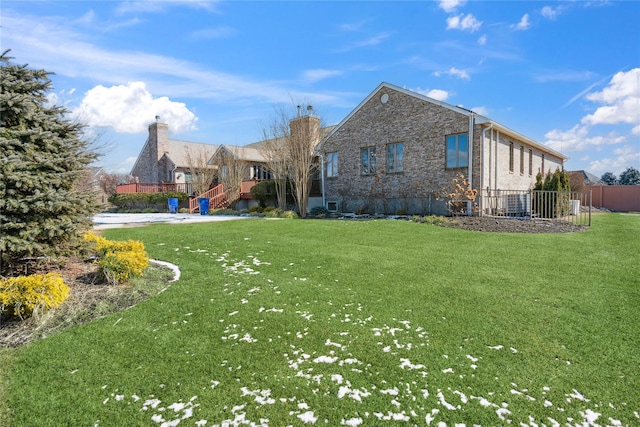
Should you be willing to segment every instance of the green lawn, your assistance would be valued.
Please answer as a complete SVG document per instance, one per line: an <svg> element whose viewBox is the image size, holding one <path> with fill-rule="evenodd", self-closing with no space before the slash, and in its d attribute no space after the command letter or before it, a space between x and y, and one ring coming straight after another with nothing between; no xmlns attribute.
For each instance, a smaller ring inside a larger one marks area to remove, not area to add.
<svg viewBox="0 0 640 427"><path fill-rule="evenodd" d="M142 239L151 257L178 264L183 277L159 295L130 309L61 333L16 350L0 352L0 363L12 364L9 377L0 380L9 386L2 408L11 408L3 419L11 426L276 425L439 425L549 425L636 425L640 423L640 215L607 214L594 216L593 227L585 233L530 235L480 233L401 221L249 220L200 224L163 225L105 231L109 239Z"/></svg>

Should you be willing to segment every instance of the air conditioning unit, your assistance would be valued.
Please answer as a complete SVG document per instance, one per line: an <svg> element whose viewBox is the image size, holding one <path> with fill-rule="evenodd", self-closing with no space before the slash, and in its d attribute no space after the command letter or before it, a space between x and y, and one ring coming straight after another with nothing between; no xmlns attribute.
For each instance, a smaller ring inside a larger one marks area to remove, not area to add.
<svg viewBox="0 0 640 427"><path fill-rule="evenodd" d="M531 195L528 193L521 194L509 194L504 196L503 204L505 211L506 215L519 216L526 216L530 215L531 209Z"/></svg>

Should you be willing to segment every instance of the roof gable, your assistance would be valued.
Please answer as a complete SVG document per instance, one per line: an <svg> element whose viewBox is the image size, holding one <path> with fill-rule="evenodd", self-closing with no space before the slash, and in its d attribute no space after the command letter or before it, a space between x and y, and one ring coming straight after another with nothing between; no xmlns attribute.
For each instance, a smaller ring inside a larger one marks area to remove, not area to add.
<svg viewBox="0 0 640 427"><path fill-rule="evenodd" d="M254 147L225 145L223 144L218 147L211 157L211 160L220 154L220 153L225 152L229 154L236 160L244 161L249 162L258 162L263 163L268 161L267 157L263 153L262 151Z"/></svg>
<svg viewBox="0 0 640 427"><path fill-rule="evenodd" d="M416 98L467 116L473 114L482 121L477 121L477 123L488 121L486 117L474 113L470 110L440 101L415 92L391 84L386 82L383 82L376 88L362 101L337 125L328 133L318 145L316 149L318 150L322 147L324 140L328 139L335 133L347 122L355 115L373 98L385 89L390 89L402 93L402 94Z"/></svg>
<svg viewBox="0 0 640 427"><path fill-rule="evenodd" d="M213 156L214 152L218 149L218 145L190 142L170 139L168 142L168 150L163 153L163 157L165 157L174 164L175 167L180 168L189 167L191 162L189 158L190 156L194 159L200 158L202 156L206 156L208 161Z"/></svg>
<svg viewBox="0 0 640 427"><path fill-rule="evenodd" d="M469 117L473 116L475 125L492 126L501 131L536 148L560 158L566 160L568 157L527 137L492 120L485 116L468 109L450 104L386 82L382 82L379 86L372 91L363 101L323 138L316 148L316 151L320 151L324 142L328 139L355 115L373 98L381 94L384 89L394 90L403 94L450 110Z"/></svg>

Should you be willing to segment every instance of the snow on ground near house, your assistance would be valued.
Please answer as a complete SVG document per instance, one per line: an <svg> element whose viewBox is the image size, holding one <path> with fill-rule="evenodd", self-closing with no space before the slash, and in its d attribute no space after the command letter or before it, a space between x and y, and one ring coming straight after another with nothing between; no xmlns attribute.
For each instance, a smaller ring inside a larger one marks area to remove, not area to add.
<svg viewBox="0 0 640 427"><path fill-rule="evenodd" d="M248 217L217 215L178 214L160 213L135 214L113 213L101 213L93 216L94 229L101 229L122 227L128 225L141 225L155 223L169 223L174 224L187 223L213 222L224 221L245 219Z"/></svg>
<svg viewBox="0 0 640 427"><path fill-rule="evenodd" d="M420 325L398 318L389 324L365 315L365 307L359 302L334 307L336 312L324 318L325 314L313 313L313 307L318 301L309 302L305 310L300 310L302 303L290 304L284 300L281 305L267 307L248 304L251 300L258 300L267 294L280 295L279 286L267 277L260 287L245 286L237 280L245 275L260 275L260 266L270 266L265 253L237 255L232 253L178 246L175 251L183 251L219 265L221 274L231 280L222 286L222 293L238 300L237 309L220 316L219 323L225 325L219 338L222 342L251 351L251 345L262 340L287 344L280 358L286 378L295 377L306 384L307 390L265 389L257 382L246 384L235 382L225 384L225 397L233 389L238 403L214 419L205 419L198 413L211 402L198 400L198 396L186 396L177 402L164 402L158 394L144 397L124 393L116 384L101 386L104 394L102 405L132 405L149 414L150 425L165 427L180 425L213 426L269 426L269 418L252 419L247 409L266 408L286 408L290 418L286 425L329 425L330 421L322 416L327 408L315 407L298 395L317 395L340 402L348 401L353 409L347 413L337 415L341 425L349 426L391 424L463 427L481 425L476 423L447 423L448 416L470 405L475 410L485 411L492 421L484 425L557 426L622 426L640 422L637 402L602 402L575 389L555 390L546 385L538 388L524 387L507 378L495 377L501 389L510 389L510 396L500 396L494 391L475 392L465 385L483 368L483 360L498 352L518 363L520 351L506 343L492 343L470 355L461 348L459 354L430 354L429 325ZM260 334L264 320L290 313L302 317L308 324L333 322L341 324L342 331L326 339L323 348L314 347L306 341L310 328L296 322L296 329L278 331L277 335L265 337ZM389 359L388 370L382 371L365 362L369 357L359 357L358 348L376 347L382 356ZM622 421L602 414L604 407L632 409L635 419ZM183 317L153 330L156 335L187 322L194 313L184 313ZM511 409L511 405L521 408L523 404L535 411L544 410L548 417L541 420ZM295 266L293 262L285 268L300 286L316 286L311 279L295 276ZM202 390L215 391L223 384L214 374L212 378L203 378ZM222 370L242 370L242 365L226 360L218 367ZM238 320L238 313L254 310L255 316L244 324ZM375 399L378 411L358 410L370 399ZM446 368L429 367L437 359L446 360ZM458 378L459 387L452 387L452 378ZM333 307L333 301L324 301Z"/></svg>

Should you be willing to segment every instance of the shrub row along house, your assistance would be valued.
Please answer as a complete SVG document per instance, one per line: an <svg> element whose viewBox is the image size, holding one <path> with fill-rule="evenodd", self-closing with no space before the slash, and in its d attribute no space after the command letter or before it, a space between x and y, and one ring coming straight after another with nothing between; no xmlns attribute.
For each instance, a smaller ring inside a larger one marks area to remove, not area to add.
<svg viewBox="0 0 640 427"><path fill-rule="evenodd" d="M323 206L331 211L394 214L399 212L422 214L432 213L445 214L448 210L442 195L454 182L462 182L477 194L475 204L466 206L469 213L489 214L505 208L506 201L499 194L511 191L525 191L533 188L538 173L546 174L562 168L567 157L480 114L386 83L382 83L336 126L320 129L320 120L312 116L302 116L291 121L292 130L299 122L311 138L318 172L314 177L316 183L307 207ZM169 139L167 124L155 123L149 127L149 137L131 173L141 182L166 183L185 186L184 191L201 194L186 185L193 182L193 166L217 165L218 179L230 172L220 160L226 156L241 162L244 184L234 197L248 199L248 189L260 180L271 179L273 158L265 150L269 141L262 141L242 147L191 143ZM204 165L194 159L204 156ZM256 201L245 200L245 207Z"/></svg>

